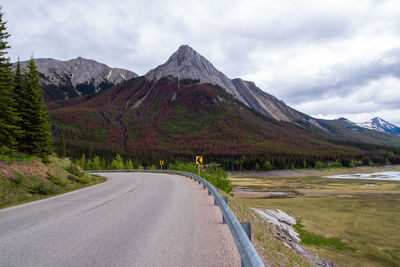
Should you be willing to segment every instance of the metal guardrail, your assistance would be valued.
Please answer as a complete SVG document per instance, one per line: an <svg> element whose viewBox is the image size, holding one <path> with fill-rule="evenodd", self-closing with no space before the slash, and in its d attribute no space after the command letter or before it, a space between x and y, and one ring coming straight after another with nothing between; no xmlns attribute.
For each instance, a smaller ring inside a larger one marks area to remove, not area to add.
<svg viewBox="0 0 400 267"><path fill-rule="evenodd" d="M166 173L170 173L177 174L185 176L192 178L205 186L213 196L215 201L218 205L220 209L223 216L225 222L227 223L239 252L241 259L242 266L249 267L257 266L258 267L264 266L258 254L247 236L240 223L227 204L223 199L216 188L203 178L197 175L187 172L171 170L146 170L96 170L88 171L86 172L93 173L120 172L143 172Z"/></svg>

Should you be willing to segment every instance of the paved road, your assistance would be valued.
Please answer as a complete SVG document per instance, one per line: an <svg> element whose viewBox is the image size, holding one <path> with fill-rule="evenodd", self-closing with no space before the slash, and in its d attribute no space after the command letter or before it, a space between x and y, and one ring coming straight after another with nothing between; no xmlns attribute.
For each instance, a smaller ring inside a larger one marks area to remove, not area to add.
<svg viewBox="0 0 400 267"><path fill-rule="evenodd" d="M213 205L213 200L201 186L189 179L177 175L133 173L109 173L103 175L110 178L108 182L88 188L49 199L0 210L0 266L164 266L240 266L240 258L227 225L221 224L221 214L218 207Z"/></svg>

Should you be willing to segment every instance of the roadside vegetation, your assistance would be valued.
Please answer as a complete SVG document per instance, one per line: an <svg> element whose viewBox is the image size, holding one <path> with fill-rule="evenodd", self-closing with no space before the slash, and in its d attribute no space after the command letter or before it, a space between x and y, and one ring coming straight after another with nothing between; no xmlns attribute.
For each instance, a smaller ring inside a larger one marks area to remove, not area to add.
<svg viewBox="0 0 400 267"><path fill-rule="evenodd" d="M88 174L79 167L66 160L51 156L48 159L48 163L44 164L39 157L31 156L26 156L21 155L14 157L6 156L0 156L0 208L40 199L67 192L105 181L104 177Z"/></svg>
<svg viewBox="0 0 400 267"><path fill-rule="evenodd" d="M226 172L215 164L210 164L207 166L207 170L200 168L200 176L205 179L214 186L229 194L232 192L232 186L231 181L227 178L228 176ZM176 164L169 163L168 169L172 170L176 170L189 172L198 175L198 166L194 164L185 163L181 163L177 162Z"/></svg>
<svg viewBox="0 0 400 267"><path fill-rule="evenodd" d="M160 169L160 165L156 165L154 164L144 167L141 164L134 160L128 159L124 160L121 155L117 154L112 160L111 162L107 162L104 158L100 159L100 157L96 156L92 159L86 159L86 156L83 154L80 159L74 159L74 165L79 166L85 170L123 170L142 169L155 170ZM231 181L227 179L228 175L226 171L225 171L215 163L211 163L205 168L202 167L200 170L200 176L204 178L214 186L229 194L232 192L232 188ZM186 163L177 161L174 163L169 163L167 168L170 170L174 170L190 172L197 175L198 173L198 166L192 163Z"/></svg>
<svg viewBox="0 0 400 267"><path fill-rule="evenodd" d="M315 266L303 257L298 254L292 249L284 245L284 243L279 240L274 236L273 232L275 232L274 228L260 217L243 202L232 196L222 193L221 195L228 196L228 204L230 208L240 222L251 222L252 243L260 256L265 266Z"/></svg>
<svg viewBox="0 0 400 267"><path fill-rule="evenodd" d="M350 169L324 169L325 170L317 170L282 172L282 176L289 173L297 176L281 177L276 173L270 173L276 176L268 176L268 172L261 176L249 176L237 174L229 177L234 187L239 187L231 201L233 205L241 207L237 215L242 213L247 214L246 218L254 221L254 235L260 244L270 242L267 236L258 229L262 226L268 233L270 226L264 222L249 208L268 209L280 209L297 219L297 224L293 227L300 234L301 244L312 252L317 253L320 257L331 261L341 266L400 266L400 246L398 241L400 230L400 181L394 181L345 179L335 179L321 178L322 175L341 174ZM364 168L351 169L353 173L360 172L371 172L389 170L381 168ZM270 192L281 192L286 194L278 195L270 194Z"/></svg>

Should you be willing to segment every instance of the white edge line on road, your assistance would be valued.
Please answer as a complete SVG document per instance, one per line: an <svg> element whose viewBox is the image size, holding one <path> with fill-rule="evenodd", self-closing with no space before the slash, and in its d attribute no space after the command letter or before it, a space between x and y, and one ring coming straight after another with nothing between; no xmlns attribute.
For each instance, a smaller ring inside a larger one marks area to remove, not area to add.
<svg viewBox="0 0 400 267"><path fill-rule="evenodd" d="M104 177L108 180L104 182L90 186L75 190L61 194L47 198L36 200L25 203L19 204L15 206L8 207L6 208L0 209L0 213L1 213L6 210L16 209L18 208L36 204L42 202L48 201L54 199L64 196L65 196L77 193L83 191L90 190L97 187L101 186L108 183L111 179L111 178L103 176L104 175L98 175Z"/></svg>

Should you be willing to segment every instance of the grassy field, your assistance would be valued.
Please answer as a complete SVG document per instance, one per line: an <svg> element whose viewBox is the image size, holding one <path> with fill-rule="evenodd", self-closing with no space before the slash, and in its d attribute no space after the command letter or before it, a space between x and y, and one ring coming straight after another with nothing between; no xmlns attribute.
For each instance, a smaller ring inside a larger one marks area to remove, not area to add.
<svg viewBox="0 0 400 267"><path fill-rule="evenodd" d="M383 171L382 169L370 168L362 169L341 169L317 171L300 171L289 177L279 177L278 173L273 173L274 177L262 176L245 177L248 175L229 177L232 181L234 187L243 187L235 195L233 200L243 207L248 207L267 209L280 209L294 216L300 222L295 229L300 233L304 246L321 257L332 261L340 266L400 266L400 181L354 180L321 178L322 175L340 174L348 171L353 172L366 172ZM289 194L278 196L262 192L284 192ZM288 172L281 172L284 176Z"/></svg>
<svg viewBox="0 0 400 267"><path fill-rule="evenodd" d="M79 168L73 165L71 166L69 161L54 157L50 157L50 162L46 165L39 159L34 157L12 158L3 158L0 158L0 208L6 207L44 198L71 191L105 181L104 177L88 174L84 172Z"/></svg>

